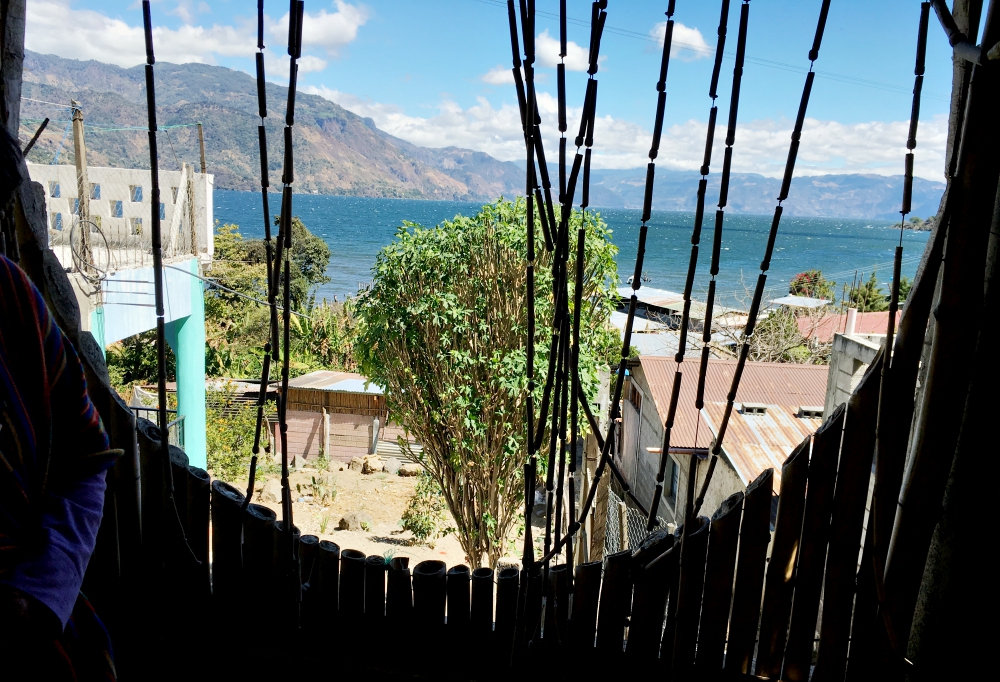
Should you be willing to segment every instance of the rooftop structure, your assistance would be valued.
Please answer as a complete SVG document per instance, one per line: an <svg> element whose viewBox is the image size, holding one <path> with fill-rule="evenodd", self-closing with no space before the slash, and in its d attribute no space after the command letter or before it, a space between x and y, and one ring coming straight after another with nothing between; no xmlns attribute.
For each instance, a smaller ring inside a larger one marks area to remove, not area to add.
<svg viewBox="0 0 1000 682"><path fill-rule="evenodd" d="M783 306L794 308L817 309L826 306L832 302L830 300L814 298L805 296L793 295L789 295L774 299L770 303Z"/></svg>

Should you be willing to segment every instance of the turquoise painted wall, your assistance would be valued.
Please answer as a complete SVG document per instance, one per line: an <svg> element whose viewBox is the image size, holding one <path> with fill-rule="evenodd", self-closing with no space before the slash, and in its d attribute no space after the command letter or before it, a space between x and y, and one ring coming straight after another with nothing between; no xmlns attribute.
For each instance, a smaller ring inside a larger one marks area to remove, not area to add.
<svg viewBox="0 0 1000 682"><path fill-rule="evenodd" d="M175 354L176 362L178 409L179 414L184 416L184 449L189 458L190 465L205 469L207 464L206 420L204 286L201 280L190 277L191 315L170 322L165 327L167 340ZM187 261L191 272L198 276L198 260Z"/></svg>

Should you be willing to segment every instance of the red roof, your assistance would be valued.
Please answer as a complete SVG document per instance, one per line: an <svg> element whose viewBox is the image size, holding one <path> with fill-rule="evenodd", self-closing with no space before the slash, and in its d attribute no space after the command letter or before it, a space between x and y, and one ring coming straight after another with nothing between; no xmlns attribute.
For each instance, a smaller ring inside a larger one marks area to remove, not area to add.
<svg viewBox="0 0 1000 682"><path fill-rule="evenodd" d="M805 315L797 318L799 330L804 338L812 338L821 343L828 343L832 340L834 333L844 333L846 326L847 314L828 314L817 320ZM856 314L855 334L885 334L887 330L888 318L888 310L879 312L860 312ZM897 326L900 318L901 311L897 311Z"/></svg>
<svg viewBox="0 0 1000 682"><path fill-rule="evenodd" d="M737 402L758 403L785 406L796 412L800 406L823 406L825 398L829 366L783 363L747 362L736 397ZM682 379L677 411L671 437L671 447L708 447L714 437L694 405L697 392L699 365L699 358L689 358L681 365ZM640 356L639 360L662 424L666 419L674 376L677 365L671 356ZM705 388L705 403L726 402L737 361L726 359L709 359Z"/></svg>

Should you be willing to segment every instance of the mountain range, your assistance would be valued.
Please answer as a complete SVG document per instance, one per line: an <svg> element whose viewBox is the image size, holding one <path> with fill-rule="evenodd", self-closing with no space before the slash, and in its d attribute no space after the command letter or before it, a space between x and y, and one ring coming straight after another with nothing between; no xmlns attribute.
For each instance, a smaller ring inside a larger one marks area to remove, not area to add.
<svg viewBox="0 0 1000 682"><path fill-rule="evenodd" d="M500 161L485 153L456 147L422 148L379 130L371 118L361 117L324 98L298 92L295 107L295 191L322 194L449 200L484 201L523 193L524 164ZM51 106L76 100L84 112L89 165L148 168L145 80L143 66L124 68L95 61L79 61L26 51L24 65L21 138L28 139L44 116L53 119L28 158L35 163L73 163L73 147L69 132L69 109ZM255 79L243 72L213 65L156 63L156 97L161 168L174 168L185 162L197 164L199 156L196 122L203 123L209 172L214 173L216 189L256 190L260 187L257 132L259 122ZM891 219L898 215L903 176L853 175L796 177L784 209L787 215L875 219ZM645 168L622 170L593 170L591 178L591 206L610 208L642 208ZM781 180L750 173L732 174L728 210L739 213L764 214L772 213ZM694 211L698 176L697 172L657 170L653 207L659 210ZM287 87L267 82L268 168L272 185L279 185L282 165L282 134ZM936 212L945 183L914 178L913 215L930 216ZM709 175L709 201L718 196L720 174Z"/></svg>

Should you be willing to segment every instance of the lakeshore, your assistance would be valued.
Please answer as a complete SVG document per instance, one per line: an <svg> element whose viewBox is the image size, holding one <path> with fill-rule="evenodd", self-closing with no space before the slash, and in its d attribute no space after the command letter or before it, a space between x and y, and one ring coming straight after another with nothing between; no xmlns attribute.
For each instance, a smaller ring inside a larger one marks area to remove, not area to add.
<svg viewBox="0 0 1000 682"><path fill-rule="evenodd" d="M371 281L370 271L378 251L391 240L404 219L429 227L458 214L473 215L482 203L295 194L293 213L330 246L332 257L326 274L332 281L319 287L316 298L332 300L357 293L358 283ZM828 280L837 282L837 292L863 274L866 278L874 268L881 283L891 278L893 251L899 240L899 223L891 221L784 216L768 276L768 287L777 297L787 293L787 285L794 275L807 269L820 269ZM728 214L724 227L720 273L717 278L720 302L732 304L745 295L741 280L751 289L756 279L772 216ZM690 238L694 217L693 213L652 211L644 261L644 286L682 292L690 254ZM217 191L214 197L215 218L220 224L237 223L246 238L259 238L264 235L260 194L255 192ZM590 209L600 213L612 231L612 240L619 247L618 270L622 285L633 274L641 211L630 209ZM904 260L901 275L912 278L930 232L907 229L903 231ZM696 296L702 299L709 280L708 271L711 254L711 217L706 217L695 287ZM280 195L272 195L269 202L273 212L280 206Z"/></svg>

